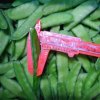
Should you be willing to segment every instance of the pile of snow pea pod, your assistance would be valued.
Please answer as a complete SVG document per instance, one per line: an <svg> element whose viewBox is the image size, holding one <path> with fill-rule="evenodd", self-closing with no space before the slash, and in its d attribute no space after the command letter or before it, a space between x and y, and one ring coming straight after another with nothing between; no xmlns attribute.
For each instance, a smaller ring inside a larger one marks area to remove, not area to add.
<svg viewBox="0 0 100 100"><path fill-rule="evenodd" d="M45 30L62 34L78 37L85 41L100 44L100 0L15 0L11 3L0 3L0 100L100 100L100 58L93 57L84 55L78 55L72 58L68 57L68 55L60 52L51 51L49 55L46 63L46 67L44 71L42 76L38 77L36 75L37 63L39 54L41 49L40 48L39 42L36 31L35 31L34 27L38 19L41 19L42 30ZM32 75L28 72L27 65L27 58L26 54L27 50L27 42L28 32L30 32L31 39L32 53L33 58L34 62L34 74Z"/></svg>

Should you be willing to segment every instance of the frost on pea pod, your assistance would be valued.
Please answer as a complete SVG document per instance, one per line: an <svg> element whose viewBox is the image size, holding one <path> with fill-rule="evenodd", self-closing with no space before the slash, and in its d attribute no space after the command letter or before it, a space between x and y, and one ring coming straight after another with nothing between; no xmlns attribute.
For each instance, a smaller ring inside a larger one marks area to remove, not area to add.
<svg viewBox="0 0 100 100"><path fill-rule="evenodd" d="M48 55L51 49L52 50L62 52L68 54L69 57L73 57L75 55L82 54L96 57L100 57L100 44L95 44L90 42L86 42L82 40L81 39L76 37L70 36L65 35L52 32L45 31L41 31L41 25L40 20L38 20L36 25L35 27L39 41L40 41L41 51L39 56L37 68L37 73L36 71L37 76L38 76L42 75L43 71ZM32 72L33 63L32 59L30 60L28 60L28 66L29 64L28 68L29 72ZM28 51L27 49L27 54L28 58L33 58L31 57L32 53L30 56L31 49L30 48L28 49L27 47ZM28 42L27 45L30 45L30 42ZM29 39L28 41L30 41Z"/></svg>

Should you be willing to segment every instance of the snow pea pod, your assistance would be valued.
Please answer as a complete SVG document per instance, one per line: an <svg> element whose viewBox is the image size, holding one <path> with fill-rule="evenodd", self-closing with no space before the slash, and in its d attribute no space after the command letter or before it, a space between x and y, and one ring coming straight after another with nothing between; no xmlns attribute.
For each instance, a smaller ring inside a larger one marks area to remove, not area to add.
<svg viewBox="0 0 100 100"><path fill-rule="evenodd" d="M42 26L42 28L46 28L59 25L72 22L73 21L73 17L70 13L64 12L60 12L58 13L54 13L45 17L44 16L41 20ZM56 19L55 20L55 18L56 18Z"/></svg>
<svg viewBox="0 0 100 100"><path fill-rule="evenodd" d="M72 12L72 14L74 18L74 22L70 24L65 26L64 29L66 30L70 30L79 23L82 21L80 20L82 20L86 17L93 11L98 7L98 3L97 0L89 0L85 2L75 8Z"/></svg>
<svg viewBox="0 0 100 100"><path fill-rule="evenodd" d="M27 81L26 77L23 70L23 66L21 65L19 61L16 61L13 63L14 67L13 65L17 79L23 90L23 91L27 97L27 99L32 100L37 100L37 99L30 86L28 82Z"/></svg>
<svg viewBox="0 0 100 100"><path fill-rule="evenodd" d="M9 41L9 37L4 31L0 30L0 55L3 53Z"/></svg>
<svg viewBox="0 0 100 100"><path fill-rule="evenodd" d="M22 24L24 25L22 25L18 28L17 29L12 35L11 38L13 40L18 40L22 38L27 35L28 31L29 33L30 28L34 27L34 25L35 25L37 20L42 17L42 12L43 6L39 6L41 7L38 7L37 11L36 9L35 12L32 13L31 16L29 16L25 22Z"/></svg>
<svg viewBox="0 0 100 100"><path fill-rule="evenodd" d="M29 16L35 11L39 4L37 0L32 1L27 3L25 3L17 7L13 8L7 10L6 12L9 18L14 19L12 20L17 20L25 18Z"/></svg>
<svg viewBox="0 0 100 100"><path fill-rule="evenodd" d="M72 0L66 0L68 1L64 0L52 0L46 4L45 3L45 7L43 11L43 15L46 15L51 14L57 12L63 11L74 7L80 4L85 1L87 0L77 0L79 1L75 0L74 1Z"/></svg>
<svg viewBox="0 0 100 100"><path fill-rule="evenodd" d="M5 18L2 12L4 11L0 10L0 28L3 29L7 29L8 26Z"/></svg>

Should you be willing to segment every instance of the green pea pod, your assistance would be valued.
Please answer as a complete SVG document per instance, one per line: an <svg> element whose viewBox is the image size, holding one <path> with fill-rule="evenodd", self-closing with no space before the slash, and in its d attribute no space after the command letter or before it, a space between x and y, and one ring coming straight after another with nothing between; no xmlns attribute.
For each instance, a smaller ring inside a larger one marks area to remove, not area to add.
<svg viewBox="0 0 100 100"><path fill-rule="evenodd" d="M43 77L40 82L40 87L42 94L44 98L44 100L52 100L52 96L50 84L48 78L44 77Z"/></svg>
<svg viewBox="0 0 100 100"><path fill-rule="evenodd" d="M56 58L57 56L56 61L57 61L57 65L58 77L58 81L60 82L64 82L65 84L68 74L68 59L67 55L66 55L62 53L57 53Z"/></svg>
<svg viewBox="0 0 100 100"><path fill-rule="evenodd" d="M20 40L15 42L15 51L13 57L13 59L17 59L21 57L23 52L24 52L24 51L26 44L26 37ZM20 49L19 50L19 48L20 48Z"/></svg>
<svg viewBox="0 0 100 100"><path fill-rule="evenodd" d="M8 26L5 18L3 14L1 13L4 11L0 10L0 28L3 29L7 29Z"/></svg>
<svg viewBox="0 0 100 100"><path fill-rule="evenodd" d="M82 65L86 72L89 72L91 68L91 64L89 60L86 56L82 55L78 55L77 58L78 60Z"/></svg>
<svg viewBox="0 0 100 100"><path fill-rule="evenodd" d="M29 83L32 88L33 86L33 75L30 75L29 71L28 73L27 64L27 57L25 55L25 57L20 60L22 61L20 61L24 68L25 74Z"/></svg>
<svg viewBox="0 0 100 100"><path fill-rule="evenodd" d="M95 10L96 11L92 13L89 18L91 20L96 20L100 18L100 5L99 8Z"/></svg>
<svg viewBox="0 0 100 100"><path fill-rule="evenodd" d="M7 10L6 12L9 18L14 19L12 20L17 20L25 18L31 15L37 8L39 4L37 0L33 1L30 2L26 3L25 3L17 7L13 8Z"/></svg>
<svg viewBox="0 0 100 100"><path fill-rule="evenodd" d="M74 18L74 22L70 24L65 26L64 29L66 30L70 30L79 23L93 11L98 7L98 5L97 0L89 0L85 2L75 8L72 12L72 14Z"/></svg>
<svg viewBox="0 0 100 100"><path fill-rule="evenodd" d="M79 25L77 26L76 27L72 29L72 32L78 37L84 40L85 41L89 41L90 43L91 39L88 33L85 29L83 25Z"/></svg>
<svg viewBox="0 0 100 100"><path fill-rule="evenodd" d="M0 31L0 55L3 53L9 41L9 37L6 33L1 30Z"/></svg>
<svg viewBox="0 0 100 100"><path fill-rule="evenodd" d="M31 40L32 54L33 59L34 63L34 69L33 82L33 87L34 85L33 90L38 98L39 100L40 95L39 86L40 82L40 78L36 76L37 65L39 53L40 53L40 46L38 38L37 33L35 29L34 29L30 31Z"/></svg>
<svg viewBox="0 0 100 100"><path fill-rule="evenodd" d="M100 83L96 82L89 90L85 92L85 94L82 98L82 100L92 100L92 99L100 94Z"/></svg>
<svg viewBox="0 0 100 100"><path fill-rule="evenodd" d="M74 7L80 4L85 1L87 0L77 0L79 1L75 0L74 1L72 0L66 0L68 1L64 0L52 0L46 4L44 9L43 12L44 15L52 14L53 13L63 11Z"/></svg>
<svg viewBox="0 0 100 100"><path fill-rule="evenodd" d="M100 44L100 35L98 33L96 36L92 38L93 42L97 44Z"/></svg>
<svg viewBox="0 0 100 100"><path fill-rule="evenodd" d="M32 100L37 100L37 99L30 86L28 82L27 81L26 77L24 73L23 68L19 61L16 61L13 63L16 76L17 79L23 90L23 91L27 97L27 99Z"/></svg>
<svg viewBox="0 0 100 100"><path fill-rule="evenodd" d="M41 20L42 26L42 28L46 28L59 25L69 23L73 21L73 17L70 13L64 12L58 12L60 13L55 13L42 18ZM56 19L55 20L55 18L56 18Z"/></svg>
<svg viewBox="0 0 100 100"><path fill-rule="evenodd" d="M83 24L88 26L98 31L100 31L100 29L99 25L95 23L89 19L88 18L84 20L83 20L82 24L83 22Z"/></svg>
<svg viewBox="0 0 100 100"><path fill-rule="evenodd" d="M3 76L1 78L0 76L0 81L2 85L12 93L16 95L18 95L18 92L19 94L22 90L19 84L15 81L7 78L8 77Z"/></svg>
<svg viewBox="0 0 100 100"><path fill-rule="evenodd" d="M90 38L92 38L96 36L99 32L95 30L90 29L88 33L89 33Z"/></svg>
<svg viewBox="0 0 100 100"><path fill-rule="evenodd" d="M65 89L66 85L64 84L59 82L57 85L58 96L58 100L67 100L67 96L66 87Z"/></svg>
<svg viewBox="0 0 100 100"><path fill-rule="evenodd" d="M27 18L19 20L18 19L17 28L21 26L25 21Z"/></svg>
<svg viewBox="0 0 100 100"><path fill-rule="evenodd" d="M71 70L68 75L67 80L68 80L66 84L67 88L67 92L69 96L70 97L74 96L73 95L76 82L77 78L81 68L81 64L77 62Z"/></svg>
<svg viewBox="0 0 100 100"><path fill-rule="evenodd" d="M95 64L95 68L98 70L100 70L100 58L98 58Z"/></svg>
<svg viewBox="0 0 100 100"><path fill-rule="evenodd" d="M28 31L29 33L30 28L34 27L34 25L35 25L37 20L42 17L42 12L43 6L40 6L36 11L32 13L32 15L27 18L27 20L23 23L24 24L20 26L12 35L11 39L14 40L18 40L22 38L26 35L27 35Z"/></svg>
<svg viewBox="0 0 100 100"><path fill-rule="evenodd" d="M85 95L85 92L89 90L97 80L99 73L100 72L95 71L91 71L88 73L83 85L83 92Z"/></svg>
<svg viewBox="0 0 100 100"><path fill-rule="evenodd" d="M5 73L13 68L13 62L10 62L6 63L1 63L0 66L0 74L4 74Z"/></svg>

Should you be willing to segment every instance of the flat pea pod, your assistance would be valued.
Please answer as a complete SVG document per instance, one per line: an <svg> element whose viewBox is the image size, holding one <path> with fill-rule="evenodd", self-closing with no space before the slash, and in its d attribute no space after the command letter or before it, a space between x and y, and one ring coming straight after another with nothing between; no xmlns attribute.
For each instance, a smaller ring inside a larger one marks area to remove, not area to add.
<svg viewBox="0 0 100 100"><path fill-rule="evenodd" d="M82 55L78 55L77 57L78 61L82 64L82 67L86 70L84 71L89 72L91 68L91 64L89 60L86 56Z"/></svg>
<svg viewBox="0 0 100 100"><path fill-rule="evenodd" d="M0 57L1 55L5 49L9 41L9 37L4 31L0 30Z"/></svg>
<svg viewBox="0 0 100 100"><path fill-rule="evenodd" d="M46 15L51 14L57 12L63 11L74 7L80 4L85 1L87 0L77 0L79 1L75 0L74 1L72 0L66 0L68 1L64 0L51 0L51 1L46 4L45 5L45 9L44 7L43 14Z"/></svg>
<svg viewBox="0 0 100 100"><path fill-rule="evenodd" d="M94 11L90 16L89 19L92 20L96 20L100 18L100 5L99 8Z"/></svg>
<svg viewBox="0 0 100 100"><path fill-rule="evenodd" d="M96 36L92 38L93 42L97 44L100 44L100 35L98 33Z"/></svg>
<svg viewBox="0 0 100 100"><path fill-rule="evenodd" d="M5 18L2 12L4 11L0 10L0 28L3 29L7 29L8 26Z"/></svg>
<svg viewBox="0 0 100 100"><path fill-rule="evenodd" d="M23 38L22 39L15 42L15 49L13 57L13 59L17 59L21 57L23 52L24 52L24 51L26 44L26 38L27 37ZM20 48L20 49L19 50L19 48Z"/></svg>
<svg viewBox="0 0 100 100"><path fill-rule="evenodd" d="M43 77L40 82L40 87L42 94L44 98L44 100L52 100L52 96L50 84L48 78L44 77Z"/></svg>
<svg viewBox="0 0 100 100"><path fill-rule="evenodd" d="M96 70L100 70L100 58L98 58L95 64L95 66Z"/></svg>
<svg viewBox="0 0 100 100"><path fill-rule="evenodd" d="M27 80L23 70L23 68L19 61L16 61L13 63L16 76L17 79L23 90L23 91L27 97L27 99L32 100L37 100L37 99L30 86L28 82L27 84Z"/></svg>
<svg viewBox="0 0 100 100"><path fill-rule="evenodd" d="M89 41L90 43L91 39L88 33L85 29L83 25L79 24L81 25L79 25L72 29L72 32L78 37L85 41Z"/></svg>
<svg viewBox="0 0 100 100"><path fill-rule="evenodd" d="M83 92L85 95L85 92L91 88L96 81L98 77L99 73L98 71L92 71L88 72L88 73L83 85Z"/></svg>
<svg viewBox="0 0 100 100"><path fill-rule="evenodd" d="M26 76L29 83L32 88L33 86L33 75L30 75L29 71L28 73L27 64L27 57L26 56L24 57L20 60L20 62L23 66L25 73Z"/></svg>
<svg viewBox="0 0 100 100"><path fill-rule="evenodd" d="M67 55L66 55L63 53L59 53L61 52L57 53L56 58L57 64L58 78L59 82L66 82L66 81L68 74L68 59Z"/></svg>
<svg viewBox="0 0 100 100"><path fill-rule="evenodd" d="M88 19L83 20L82 24L83 22L83 24L88 26L98 31L100 31L100 29L99 25L87 18Z"/></svg>
<svg viewBox="0 0 100 100"><path fill-rule="evenodd" d="M4 74L4 76L6 76L8 78L15 78L16 76L13 68L9 70L9 71Z"/></svg>
<svg viewBox="0 0 100 100"><path fill-rule="evenodd" d="M1 78L0 76L0 81L2 85L12 93L16 95L17 97L18 93L19 93L23 90L22 89L19 84L15 81L11 79L6 78L8 77L3 76Z"/></svg>
<svg viewBox="0 0 100 100"><path fill-rule="evenodd" d="M96 82L89 90L85 92L85 94L82 98L82 100L91 100L95 97L99 95L100 95L100 83Z"/></svg>
<svg viewBox="0 0 100 100"><path fill-rule="evenodd" d="M6 63L1 63L0 66L0 74L4 74L5 73L13 68L13 62L10 62Z"/></svg>
<svg viewBox="0 0 100 100"><path fill-rule="evenodd" d="M66 88L65 84L61 83L63 82L58 82L57 86L58 96L58 100L67 100L67 94L66 89L65 86Z"/></svg>
<svg viewBox="0 0 100 100"><path fill-rule="evenodd" d="M28 31L29 33L30 28L34 27L34 25L35 25L37 20L42 17L42 12L43 6L41 6L36 9L38 10L34 10L36 11L32 13L31 16L29 16L25 22L22 24L24 25L22 25L18 28L17 29L12 35L11 38L13 40L18 40L22 38L27 35Z"/></svg>
<svg viewBox="0 0 100 100"><path fill-rule="evenodd" d="M35 1L28 2L21 5L17 7L13 8L7 10L6 12L9 18L14 19L12 20L17 20L25 18L29 16L35 11L39 4L37 0L33 0Z"/></svg>
<svg viewBox="0 0 100 100"><path fill-rule="evenodd" d="M70 97L74 96L73 95L76 82L77 78L81 68L81 64L77 62L71 70L68 75L67 80L69 81L66 82L67 92L69 96Z"/></svg>
<svg viewBox="0 0 100 100"><path fill-rule="evenodd" d="M44 16L41 20L42 26L42 28L46 28L59 25L69 23L73 21L73 17L70 13L64 12L60 12L58 13L54 13L45 17ZM56 18L56 19L55 20L55 18Z"/></svg>
<svg viewBox="0 0 100 100"><path fill-rule="evenodd" d="M74 22L70 24L65 26L64 29L69 31L70 30L80 22L82 21L80 20L82 20L86 17L93 11L98 7L98 5L97 0L89 0L85 2L75 8L72 12L72 14L74 18Z"/></svg>

